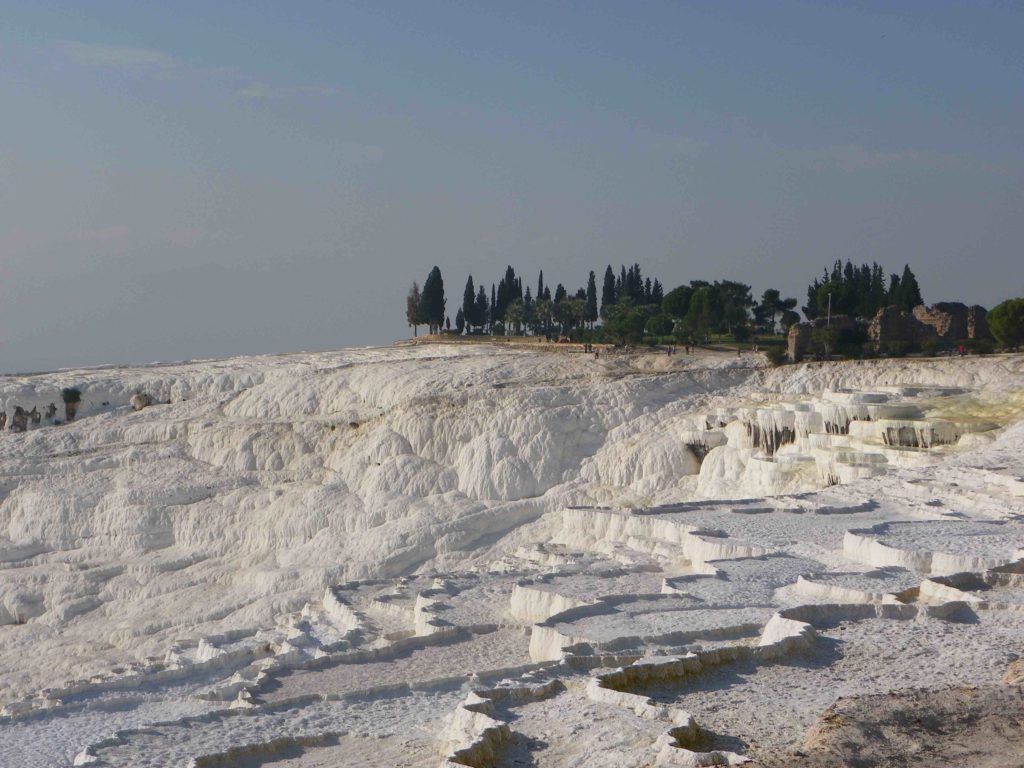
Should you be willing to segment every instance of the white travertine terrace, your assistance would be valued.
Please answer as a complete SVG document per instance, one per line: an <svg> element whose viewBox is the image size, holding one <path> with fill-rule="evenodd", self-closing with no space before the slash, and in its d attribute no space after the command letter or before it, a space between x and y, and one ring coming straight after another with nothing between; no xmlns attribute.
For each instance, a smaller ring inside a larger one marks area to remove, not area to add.
<svg viewBox="0 0 1024 768"><path fill-rule="evenodd" d="M124 766L329 765L498 766L520 764L610 766L739 764L769 749L793 749L815 716L840 695L998 680L1024 638L1024 389L1024 357L875 361L764 368L751 356L581 355L480 346L402 347L0 377L0 410L33 409L44 415L25 432L0 434L0 766ZM82 396L74 421L65 424L60 389L75 386Z"/></svg>

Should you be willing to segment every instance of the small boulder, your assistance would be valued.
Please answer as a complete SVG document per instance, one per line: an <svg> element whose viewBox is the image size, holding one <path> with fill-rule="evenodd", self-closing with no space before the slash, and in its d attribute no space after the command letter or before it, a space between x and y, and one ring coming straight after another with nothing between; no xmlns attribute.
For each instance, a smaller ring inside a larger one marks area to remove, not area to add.
<svg viewBox="0 0 1024 768"><path fill-rule="evenodd" d="M130 403L134 411L139 411L153 404L153 400L150 395L143 393L137 393L131 397Z"/></svg>

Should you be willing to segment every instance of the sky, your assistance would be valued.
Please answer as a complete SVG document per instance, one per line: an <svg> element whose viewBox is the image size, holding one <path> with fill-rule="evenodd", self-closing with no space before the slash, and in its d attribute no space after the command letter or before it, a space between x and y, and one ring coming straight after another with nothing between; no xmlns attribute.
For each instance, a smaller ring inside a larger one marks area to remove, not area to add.
<svg viewBox="0 0 1024 768"><path fill-rule="evenodd" d="M734 279L805 300L807 283L835 260L878 261L891 273L910 263L927 302L955 299L988 306L1024 293L1024 2L863 2L432 2L11 2L0 0L0 372L387 344L408 335L403 300L412 282L441 267L453 320L467 275L489 286L511 263L531 286L542 267L548 284L584 285L589 271L633 261L669 288L694 279Z"/></svg>

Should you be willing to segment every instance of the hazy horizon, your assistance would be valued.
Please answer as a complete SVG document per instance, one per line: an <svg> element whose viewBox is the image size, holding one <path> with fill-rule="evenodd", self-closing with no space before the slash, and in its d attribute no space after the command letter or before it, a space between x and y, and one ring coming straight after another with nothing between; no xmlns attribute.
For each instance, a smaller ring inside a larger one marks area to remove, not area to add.
<svg viewBox="0 0 1024 768"><path fill-rule="evenodd" d="M468 274L489 287L510 263L532 287L541 268L549 285L584 286L588 271L637 262L668 289L694 279L733 279L805 300L806 284L836 259L881 263L890 272L912 265L927 303L954 299L988 306L1024 293L1021 251L1024 234L1024 61L1019 52L1024 5L993 3L781 3L515 4L312 2L289 6L184 2L167 9L120 2L50 4L7 3L0 35L0 92L5 114L0 143L0 372L375 345L406 336L404 296L436 263L443 273L452 319Z"/></svg>

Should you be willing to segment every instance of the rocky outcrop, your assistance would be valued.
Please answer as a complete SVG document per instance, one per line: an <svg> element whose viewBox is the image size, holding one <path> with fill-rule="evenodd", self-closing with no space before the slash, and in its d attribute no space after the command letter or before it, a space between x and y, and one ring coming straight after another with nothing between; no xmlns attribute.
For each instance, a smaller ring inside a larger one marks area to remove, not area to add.
<svg viewBox="0 0 1024 768"><path fill-rule="evenodd" d="M947 341L954 342L966 339L989 338L986 318L987 312L982 306L970 306L957 302L940 302L930 306L921 305L913 308L913 315L920 322L933 328L938 338Z"/></svg>

